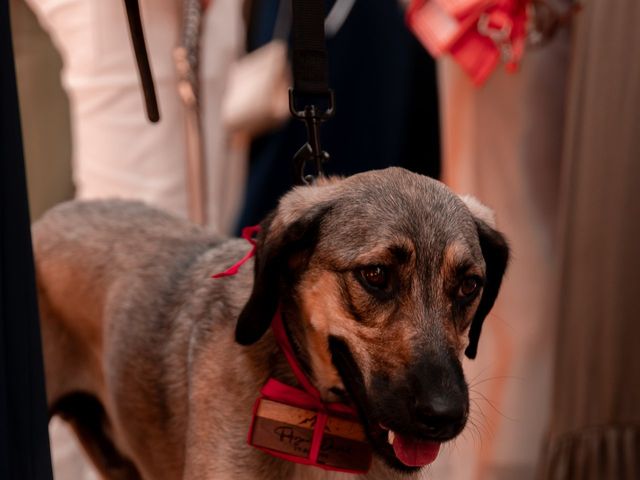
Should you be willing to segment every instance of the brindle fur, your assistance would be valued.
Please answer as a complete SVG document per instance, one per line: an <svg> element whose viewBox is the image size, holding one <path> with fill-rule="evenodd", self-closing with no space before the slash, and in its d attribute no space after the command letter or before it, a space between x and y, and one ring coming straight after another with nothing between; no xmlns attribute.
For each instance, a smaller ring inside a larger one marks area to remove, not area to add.
<svg viewBox="0 0 640 480"><path fill-rule="evenodd" d="M415 403L424 398L455 402L462 410L453 427L445 424L438 433L445 440L460 432L468 412L468 394L460 363L464 351L474 357L481 324L494 302L508 257L504 238L488 224L484 208L471 201L467 204L438 182L397 168L320 181L315 186L293 189L263 223L256 256L233 277L210 279L246 254L248 246L244 240L223 238L136 202L112 200L67 203L52 209L33 228L49 407L69 421L95 465L107 479L330 479L342 475L277 460L245 445L252 406L263 383L272 375L291 383L291 375L267 327L278 305L302 364L326 399L349 398L356 403L377 455L367 479L423 478L425 470L403 468L395 462L378 423L405 434L425 438L433 434ZM391 295L371 294L358 277L361 267L384 264L391 273ZM485 278L484 291L463 308L454 300L462 275L472 274Z"/></svg>

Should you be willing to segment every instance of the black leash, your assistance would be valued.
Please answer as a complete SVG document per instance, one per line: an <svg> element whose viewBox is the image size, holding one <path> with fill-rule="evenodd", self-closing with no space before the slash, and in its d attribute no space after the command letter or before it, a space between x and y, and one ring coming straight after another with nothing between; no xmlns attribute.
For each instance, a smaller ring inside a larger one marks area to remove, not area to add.
<svg viewBox="0 0 640 480"><path fill-rule="evenodd" d="M328 77L328 56L325 43L324 20L324 0L292 0L292 69L294 85L289 91L289 105L292 116L304 122L306 127L308 140L293 157L296 184L310 184L315 176L305 174L306 166L312 162L317 176L323 176L323 165L329 158L328 153L322 149L320 139L320 124L334 115L334 92L329 88Z"/></svg>
<svg viewBox="0 0 640 480"><path fill-rule="evenodd" d="M307 184L313 181L314 176L305 174L306 165L313 163L317 177L323 175L323 165L329 158L328 153L322 149L320 139L320 124L334 115L334 92L328 86L328 57L325 43L324 20L324 0L292 0L292 70L294 82L293 88L289 92L289 105L292 116L304 122L307 130L307 141L293 157L296 184ZM158 106L146 48L138 1L134 0L124 0L134 50L145 100L147 115L150 121L157 122L159 118Z"/></svg>
<svg viewBox="0 0 640 480"><path fill-rule="evenodd" d="M134 51L143 92L144 96L146 110L149 121L154 123L158 121L160 117L152 73L150 67L145 41L138 0L124 0L132 43Z"/></svg>

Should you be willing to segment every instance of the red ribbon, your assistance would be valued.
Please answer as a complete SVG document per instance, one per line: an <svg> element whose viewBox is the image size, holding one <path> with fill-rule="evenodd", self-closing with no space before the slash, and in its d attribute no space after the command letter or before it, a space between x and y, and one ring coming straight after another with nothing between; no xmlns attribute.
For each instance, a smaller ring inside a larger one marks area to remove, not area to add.
<svg viewBox="0 0 640 480"><path fill-rule="evenodd" d="M416 36L435 58L449 53L469 76L475 85L482 85L501 60L506 64L507 71L512 72L516 71L523 53L526 39L527 9L528 0L412 0L407 11L407 23Z"/></svg>
<svg viewBox="0 0 640 480"><path fill-rule="evenodd" d="M256 225L243 228L241 235L241 237L248 241L253 246L250 250L243 258L227 269L225 271L212 275L212 278L220 278L228 276L232 276L236 274L241 266L254 256L257 248L256 242L253 237L261 231L260 225Z"/></svg>

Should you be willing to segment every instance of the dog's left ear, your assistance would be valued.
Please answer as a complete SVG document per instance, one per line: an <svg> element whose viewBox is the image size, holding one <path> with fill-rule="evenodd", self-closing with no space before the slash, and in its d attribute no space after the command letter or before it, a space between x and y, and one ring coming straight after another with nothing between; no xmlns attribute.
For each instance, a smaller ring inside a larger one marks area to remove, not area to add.
<svg viewBox="0 0 640 480"><path fill-rule="evenodd" d="M261 223L261 231L256 240L257 245L254 266L254 281L251 294L238 318L235 334L236 342L242 345L250 345L259 340L269 327L280 301L283 287L289 288L301 271L305 268L317 242L322 219L331 207L329 202L322 201L323 195L318 195L317 191L321 187L299 187L282 199L277 209Z"/></svg>
<svg viewBox="0 0 640 480"><path fill-rule="evenodd" d="M483 323L485 318L493 306L496 299L509 258L509 248L504 236L494 228L495 224L493 212L472 197L461 197L473 215L475 221L482 253L486 266L486 279L481 299L469 330L469 343L465 351L465 355L472 360L476 357L479 340Z"/></svg>

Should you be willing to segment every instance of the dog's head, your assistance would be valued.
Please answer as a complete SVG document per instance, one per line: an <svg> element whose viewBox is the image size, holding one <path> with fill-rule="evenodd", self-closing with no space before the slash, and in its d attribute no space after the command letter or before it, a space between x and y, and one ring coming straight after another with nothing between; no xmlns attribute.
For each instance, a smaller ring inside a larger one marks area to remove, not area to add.
<svg viewBox="0 0 640 480"><path fill-rule="evenodd" d="M355 404L375 452L394 467L406 470L429 463L437 452L437 445L458 435L466 424L469 408L468 390L461 366L462 354L474 359L483 321L495 301L507 262L508 248L502 235L493 229L490 211L471 198L461 199L435 180L397 168L360 174L345 179L321 180L316 185L294 189L282 199L277 209L264 223L258 242L253 291L239 318L236 331L237 342L246 345L256 342L266 331L278 306L282 308L284 320L302 362L317 388L328 399L346 396Z"/></svg>

